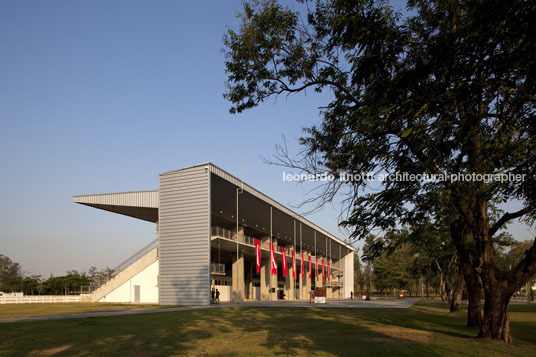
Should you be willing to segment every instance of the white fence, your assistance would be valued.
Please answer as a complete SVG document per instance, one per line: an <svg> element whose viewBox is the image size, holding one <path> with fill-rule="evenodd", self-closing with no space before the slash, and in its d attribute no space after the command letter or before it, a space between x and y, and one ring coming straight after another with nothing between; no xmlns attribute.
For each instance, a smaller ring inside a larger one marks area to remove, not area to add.
<svg viewBox="0 0 536 357"><path fill-rule="evenodd" d="M0 304L16 304L39 303L80 303L80 295L74 295L71 296L67 295L38 295L36 296L10 297L11 296L0 296Z"/></svg>

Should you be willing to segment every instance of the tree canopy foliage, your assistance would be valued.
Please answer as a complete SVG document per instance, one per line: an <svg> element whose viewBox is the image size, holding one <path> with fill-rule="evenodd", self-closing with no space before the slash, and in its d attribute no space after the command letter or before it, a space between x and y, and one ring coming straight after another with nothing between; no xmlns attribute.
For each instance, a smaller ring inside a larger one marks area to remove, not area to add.
<svg viewBox="0 0 536 357"><path fill-rule="evenodd" d="M444 210L436 207L454 207L451 239L461 257L480 277L485 293L484 317L479 336L511 341L508 314L509 298L536 272L536 243L526 251L524 259L511 269L503 270L497 265L494 236L513 218L534 218L536 191L534 172L536 165L536 123L535 119L536 59L536 3L522 0L492 1L408 0L406 16L395 12L388 2L367 0L318 0L308 8L306 16L270 0L244 4L240 28L236 31L229 29L224 39L226 50L227 91L224 95L232 104L231 113L238 113L256 106L272 96L301 92L309 88L332 93L332 101L320 109L322 124L307 129L302 140L304 156L296 159L283 158L283 164L310 172L326 171L338 177L343 173L400 173L436 175L435 180L390 179L382 182L379 190L362 192L368 182L356 181L347 184L352 188L351 213L343 224L352 229L354 238L365 238L373 228L386 230L431 219L440 220ZM519 200L524 205L520 210L493 217L493 204ZM341 186L333 182L329 198ZM508 174L521 176L501 178Z"/></svg>
<svg viewBox="0 0 536 357"><path fill-rule="evenodd" d="M80 294L82 287L91 285L97 286L114 276L114 272L111 268L106 268L99 270L95 267L92 267L87 271L68 270L64 276L51 276L47 279L42 279L41 275L30 275L26 276L22 272L22 268L20 264L13 261L4 255L0 255L0 291L7 292L22 292L26 295L57 295Z"/></svg>

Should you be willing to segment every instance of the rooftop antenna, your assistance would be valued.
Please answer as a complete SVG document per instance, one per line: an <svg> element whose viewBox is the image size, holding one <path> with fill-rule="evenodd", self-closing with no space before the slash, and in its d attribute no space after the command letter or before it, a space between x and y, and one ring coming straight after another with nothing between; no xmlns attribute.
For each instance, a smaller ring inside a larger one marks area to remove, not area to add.
<svg viewBox="0 0 536 357"><path fill-rule="evenodd" d="M244 189L244 160L242 157L241 162L241 184L240 193L242 193Z"/></svg>

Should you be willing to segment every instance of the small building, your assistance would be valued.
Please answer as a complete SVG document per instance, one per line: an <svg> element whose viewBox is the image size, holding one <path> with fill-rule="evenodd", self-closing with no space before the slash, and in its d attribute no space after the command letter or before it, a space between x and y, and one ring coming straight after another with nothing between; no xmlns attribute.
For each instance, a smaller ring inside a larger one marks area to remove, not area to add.
<svg viewBox="0 0 536 357"><path fill-rule="evenodd" d="M353 247L211 163L205 163L159 174L159 190L73 196L73 202L155 223L158 238L142 249L116 268L114 277L92 291L85 299L92 301L112 302L155 303L166 305L206 305L211 303L211 291L218 289L221 301L235 301L254 300L267 301L308 299L314 289L325 288L326 298L349 298L353 287ZM273 273L270 263L275 260L278 273ZM283 271L283 259L287 266L287 275ZM292 272L295 264L296 275ZM259 248L254 244L258 240Z"/></svg>

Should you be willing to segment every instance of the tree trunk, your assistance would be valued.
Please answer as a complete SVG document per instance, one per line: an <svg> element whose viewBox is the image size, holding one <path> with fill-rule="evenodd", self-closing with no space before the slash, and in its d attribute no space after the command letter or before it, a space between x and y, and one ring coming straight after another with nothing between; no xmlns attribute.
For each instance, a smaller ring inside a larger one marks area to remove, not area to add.
<svg viewBox="0 0 536 357"><path fill-rule="evenodd" d="M462 289L463 285L463 276L461 272L458 273L458 278L456 279L455 284L452 288L451 294L449 295L450 311L451 312L459 311L461 303L461 297L460 290Z"/></svg>
<svg viewBox="0 0 536 357"><path fill-rule="evenodd" d="M503 286L494 286L491 284L484 282L485 297L484 314L480 331L477 338L490 338L494 340L501 340L507 343L512 342L512 339L510 329L510 320L508 311L511 294L507 293Z"/></svg>
<svg viewBox="0 0 536 357"><path fill-rule="evenodd" d="M481 307L481 290L479 281L476 273L471 263L471 262L462 261L462 270L467 290L468 311L467 320L467 327L480 327L482 322Z"/></svg>
<svg viewBox="0 0 536 357"><path fill-rule="evenodd" d="M440 286L439 291L440 297L442 302L446 302L448 298L448 296L446 293L446 284L443 278L443 273L441 273L440 276Z"/></svg>
<svg viewBox="0 0 536 357"><path fill-rule="evenodd" d="M481 309L481 288L478 276L473 264L470 253L465 244L466 226L462 220L455 220L450 226L451 237L455 245L460 258L462 272L467 288L468 311L467 320L467 327L480 327L482 322Z"/></svg>

